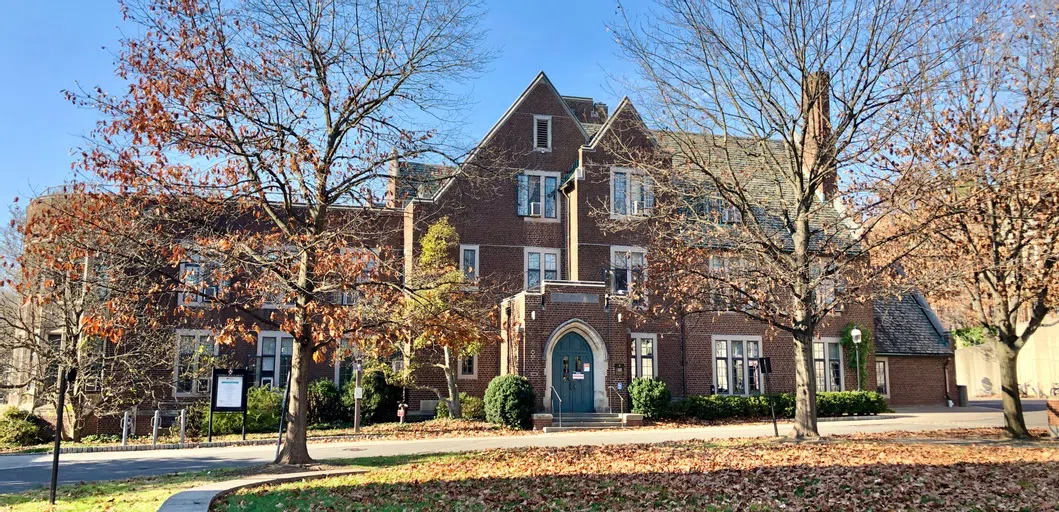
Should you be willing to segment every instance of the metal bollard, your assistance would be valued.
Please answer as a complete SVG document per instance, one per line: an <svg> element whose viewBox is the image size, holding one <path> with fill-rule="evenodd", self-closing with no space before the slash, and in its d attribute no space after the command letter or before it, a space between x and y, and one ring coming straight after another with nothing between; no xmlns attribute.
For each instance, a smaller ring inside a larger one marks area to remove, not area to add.
<svg viewBox="0 0 1059 512"><path fill-rule="evenodd" d="M158 436L158 432L160 424L160 410L156 410L152 419L152 445L157 445Z"/></svg>
<svg viewBox="0 0 1059 512"><path fill-rule="evenodd" d="M183 444L185 443L186 417L186 408L181 410L180 417L180 443Z"/></svg>
<svg viewBox="0 0 1059 512"><path fill-rule="evenodd" d="M130 418L129 419L130 412L126 411L123 416L122 423L122 435L121 446L127 446L129 424Z"/></svg>

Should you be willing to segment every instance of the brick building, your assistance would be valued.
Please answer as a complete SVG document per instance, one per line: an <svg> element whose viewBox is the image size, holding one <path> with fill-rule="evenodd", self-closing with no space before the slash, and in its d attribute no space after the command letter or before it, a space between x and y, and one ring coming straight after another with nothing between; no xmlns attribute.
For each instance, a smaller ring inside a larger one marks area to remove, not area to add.
<svg viewBox="0 0 1059 512"><path fill-rule="evenodd" d="M607 412L629 407L625 388L634 377L662 378L676 396L716 393L746 395L763 391L756 358L770 356L774 372L771 391L794 391L794 345L791 335L730 312L674 318L653 316L625 294L633 283L650 283L642 271L650 257L640 230L606 230L605 223L648 213L654 200L649 181L638 170L623 167L607 147L651 147L659 138L645 127L634 105L626 98L613 109L584 97L562 96L542 72L502 115L458 173L411 161L393 166L388 204L372 213L391 235L378 241L403 256L405 270L413 263L420 235L433 220L447 216L461 237L457 257L465 274L499 292L501 342L460 363L459 389L480 397L493 376L523 374L533 383L541 411L551 411L562 400L564 412ZM820 392L857 389L840 336L850 322L876 329L876 352L868 356L868 380L894 404L940 404L956 393L951 342L922 297L909 296L888 301L848 305L820 325L813 355ZM263 330L255 343L222 348L254 370L256 383L281 385L289 368L290 335ZM206 382L187 382L180 374L197 344L211 344L208 322L176 330L174 343L172 400L183 401L204 397ZM350 364L314 362L311 376L348 383ZM418 390L410 395L412 413L432 414L438 397ZM441 372L428 370L418 378L444 389Z"/></svg>

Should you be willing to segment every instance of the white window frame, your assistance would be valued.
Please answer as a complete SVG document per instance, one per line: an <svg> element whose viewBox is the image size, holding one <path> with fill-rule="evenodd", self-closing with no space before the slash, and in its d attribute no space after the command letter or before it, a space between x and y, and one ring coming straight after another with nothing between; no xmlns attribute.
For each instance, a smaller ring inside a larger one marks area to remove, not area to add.
<svg viewBox="0 0 1059 512"><path fill-rule="evenodd" d="M541 152L552 152L552 115L533 115L532 132L532 142L533 140L534 151ZM547 147L540 147L537 145L538 141L537 136L537 129L538 121L545 121L547 128Z"/></svg>
<svg viewBox="0 0 1059 512"><path fill-rule="evenodd" d="M830 392L843 391L847 383L845 375L844 350L841 343L841 339L836 337L818 337L814 339L812 363L814 366L814 374L817 359L815 355L815 343L824 343L824 364L825 374L824 377L825 389L817 389L817 393L824 392ZM831 361L830 352L828 349L828 344L834 344L838 346L839 389L831 389L831 382L829 373L826 373L829 370ZM818 374L816 379L820 380Z"/></svg>
<svg viewBox="0 0 1059 512"><path fill-rule="evenodd" d="M642 352L642 340L647 339L652 339L652 378L659 379L658 335L654 333L630 333L630 348L635 350L630 355L630 362L633 366L630 372L630 379L642 378L642 363L643 359Z"/></svg>
<svg viewBox="0 0 1059 512"><path fill-rule="evenodd" d="M641 271L641 278L644 285L646 287L648 276L647 277L648 254L645 248L638 246L611 246L610 257L610 267L612 271L617 268L616 264L619 256L630 253L642 253L644 256L644 265ZM631 268L626 268L626 282L630 284L633 282L633 270L632 265L627 265ZM647 298L645 293L641 299L645 304ZM609 292L617 293L616 289L612 288ZM612 285L616 287L616 279Z"/></svg>
<svg viewBox="0 0 1059 512"><path fill-rule="evenodd" d="M212 331L205 329L176 329L174 332L174 355L172 373L173 381L173 395L175 398L208 396L210 383L212 376L207 377L207 385L205 391L197 392L178 392L178 384L180 377L180 356L181 358L180 345L182 336L195 336L197 341L202 336L209 336L212 344L211 354L215 357L218 353L218 345ZM201 365L201 361L196 361L195 365Z"/></svg>
<svg viewBox="0 0 1059 512"><path fill-rule="evenodd" d="M654 186L649 177L642 170L624 167L612 166L610 170L609 199L609 213L611 219L622 219L648 216L654 203L653 198ZM632 189L633 179L639 180L641 188L646 188L651 191L652 205L645 205L644 210L637 213L633 213L633 207L636 202L633 198ZM625 209L625 213L618 213L615 208L616 190L615 174L624 172L626 181L626 186L624 202Z"/></svg>
<svg viewBox="0 0 1059 512"><path fill-rule="evenodd" d="M528 181L529 177L534 176L539 177L540 216L532 216L532 203L527 189L526 208L527 206L526 215L519 214L526 222L545 222L554 223L559 222L562 217L562 202L559 197L560 196L559 189L562 177L560 172L535 170L522 170L518 176L526 176ZM550 217L546 216L547 192L546 178L554 178L556 182L556 188L554 193L555 209L555 217ZM518 209L517 206L522 191L520 187L516 186L516 213Z"/></svg>
<svg viewBox="0 0 1059 512"><path fill-rule="evenodd" d="M556 256L556 278L548 281L556 281L562 279L562 270L561 249L555 248L529 247L524 247L523 270L522 274L524 281L523 289L528 291L529 287L528 271L529 273L529 258L531 253L540 253L540 280L541 286L545 281L545 274L546 270L545 259L545 254L552 254Z"/></svg>
<svg viewBox="0 0 1059 512"><path fill-rule="evenodd" d="M883 375L886 388L883 394L884 397L889 398L891 393L892 385L889 374L890 365L888 357L877 357L875 358L876 368L875 370L876 374L876 390L878 385L877 381L878 377L878 363L884 363L884 371Z"/></svg>
<svg viewBox="0 0 1059 512"><path fill-rule="evenodd" d="M751 389L750 368L757 365L756 359L762 357L763 351L763 341L761 336L753 335L736 335L714 334L711 338L711 352L710 361L713 384L716 394L742 396L751 396ZM731 387L731 381L734 371L731 341L737 341L743 343L743 354L742 358L743 364L744 389L742 393L733 393ZM724 385L725 391L721 392L722 387L719 382L717 368L717 346L720 341L726 342L726 361L728 382ZM757 342L757 358L751 358L747 349L747 342ZM764 393L763 380L758 382L758 393ZM757 374L760 378L760 368Z"/></svg>
<svg viewBox="0 0 1059 512"><path fill-rule="evenodd" d="M281 331L262 331L258 334L256 344L257 360L258 364L256 368L256 381L255 385L262 385L263 378L269 378L273 389L281 389L286 386L286 382L278 382L281 366L282 368L282 340L284 337L292 339L292 352L291 357L293 357L293 336L288 333ZM266 337L276 337L276 353L271 356L275 358L271 376L264 375L263 364L263 345L262 340Z"/></svg>
<svg viewBox="0 0 1059 512"><path fill-rule="evenodd" d="M477 379L478 373L478 355L474 355L470 356L461 358L459 362L458 374L458 378L466 380L473 380ZM468 358L473 359L472 363L473 371L471 374L464 373L463 362Z"/></svg>
<svg viewBox="0 0 1059 512"><path fill-rule="evenodd" d="M477 283L480 277L480 245L476 244L461 244L459 247L459 253L460 269L467 280L472 283ZM465 265L464 252L467 250L474 250L473 273L472 271L473 276L469 277L467 276L468 270Z"/></svg>
<svg viewBox="0 0 1059 512"><path fill-rule="evenodd" d="M193 265L197 266L199 274L198 279L208 286L202 288L204 293L210 288L214 288L213 298L221 294L222 287L222 283L218 282L208 287L211 272L211 267L216 266L213 262L203 259L199 254L191 253L191 259L180 263L178 267L178 278L182 287L187 288L188 266ZM187 291L178 291L177 296L178 306L195 307L200 307L205 305L211 300L211 296L189 290Z"/></svg>

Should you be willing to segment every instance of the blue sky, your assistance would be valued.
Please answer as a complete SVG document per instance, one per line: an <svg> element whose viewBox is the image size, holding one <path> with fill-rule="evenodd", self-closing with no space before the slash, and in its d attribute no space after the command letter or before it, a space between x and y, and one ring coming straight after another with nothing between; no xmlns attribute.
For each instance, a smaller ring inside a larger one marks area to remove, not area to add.
<svg viewBox="0 0 1059 512"><path fill-rule="evenodd" d="M123 33L134 29L123 25L117 2L110 0L66 1L62 2L7 1L0 19L0 69L7 70L0 84L0 147L5 157L0 162L0 179L5 185L0 191L0 221L7 223L8 207L16 196L27 198L47 187L63 183L71 177L71 150L81 145L81 138L93 128L95 112L76 108L64 98L61 90L98 85L109 91L118 91L122 84L114 77L114 52ZM473 99L465 133L476 139L482 136L540 70L544 70L562 94L593 97L614 107L620 98L608 95L608 75L628 74L630 66L617 55L617 47L605 26L616 19L616 0L489 1L489 12L484 21L490 42L502 52L485 74L473 83Z"/></svg>

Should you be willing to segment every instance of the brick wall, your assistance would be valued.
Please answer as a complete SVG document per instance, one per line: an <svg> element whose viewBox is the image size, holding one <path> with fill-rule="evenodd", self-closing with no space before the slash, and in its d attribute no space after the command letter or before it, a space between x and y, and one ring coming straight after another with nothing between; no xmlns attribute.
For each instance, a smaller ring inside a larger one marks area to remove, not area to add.
<svg viewBox="0 0 1059 512"><path fill-rule="evenodd" d="M953 357L901 356L888 356L890 384L890 395L889 404L894 405L941 405L946 403L946 392L954 401L956 396L955 365ZM946 391L946 372L948 376L948 388Z"/></svg>

